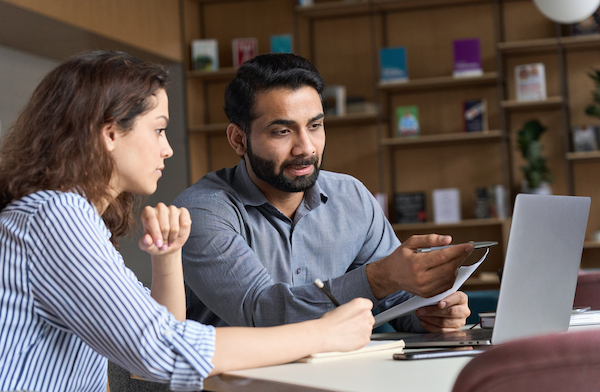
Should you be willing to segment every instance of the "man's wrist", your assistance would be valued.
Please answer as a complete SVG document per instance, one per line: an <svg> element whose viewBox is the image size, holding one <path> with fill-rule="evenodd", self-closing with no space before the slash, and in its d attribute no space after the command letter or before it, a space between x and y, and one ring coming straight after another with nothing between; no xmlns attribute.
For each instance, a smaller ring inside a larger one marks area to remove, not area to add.
<svg viewBox="0 0 600 392"><path fill-rule="evenodd" d="M365 271L372 293L377 299L381 299L397 291L393 289L393 282L389 278L389 274L386 268L384 259L369 264L365 267Z"/></svg>

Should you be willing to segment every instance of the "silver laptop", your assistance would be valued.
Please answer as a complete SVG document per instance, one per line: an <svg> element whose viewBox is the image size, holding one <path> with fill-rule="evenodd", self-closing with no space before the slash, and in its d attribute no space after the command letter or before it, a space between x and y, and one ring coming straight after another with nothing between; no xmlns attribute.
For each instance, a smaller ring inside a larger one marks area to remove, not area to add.
<svg viewBox="0 0 600 392"><path fill-rule="evenodd" d="M501 283L495 321L493 329L476 329L447 333L428 333L404 338L407 348L463 346L498 344L512 340L550 333L563 332L568 330L573 303L578 271L580 264L591 201L589 197L561 196L547 196L519 194L516 199Z"/></svg>

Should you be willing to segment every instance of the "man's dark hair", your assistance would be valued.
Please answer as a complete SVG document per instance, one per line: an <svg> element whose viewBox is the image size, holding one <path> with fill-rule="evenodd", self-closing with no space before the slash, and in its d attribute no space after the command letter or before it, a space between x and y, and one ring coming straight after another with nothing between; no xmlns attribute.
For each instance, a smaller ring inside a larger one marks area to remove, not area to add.
<svg viewBox="0 0 600 392"><path fill-rule="evenodd" d="M279 53L272 53L258 56L244 63L238 71L235 78L228 86L225 93L225 112L231 122L239 126L249 136L251 122L256 119L256 115L253 111L256 93L276 88L286 88L294 90L307 86L313 87L320 96L326 84L315 67L307 60L295 54Z"/></svg>

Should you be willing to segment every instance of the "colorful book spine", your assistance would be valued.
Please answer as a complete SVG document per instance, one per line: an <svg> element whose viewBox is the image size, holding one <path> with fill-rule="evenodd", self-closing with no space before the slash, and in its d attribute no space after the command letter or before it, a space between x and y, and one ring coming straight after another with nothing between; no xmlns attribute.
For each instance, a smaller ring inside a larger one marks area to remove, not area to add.
<svg viewBox="0 0 600 392"><path fill-rule="evenodd" d="M241 66L245 62L254 58L258 53L258 42L256 38L240 38L232 40L233 60L233 66L236 68Z"/></svg>
<svg viewBox="0 0 600 392"><path fill-rule="evenodd" d="M474 77L483 75L483 71L480 47L480 40L477 38L470 38L468 39L462 39L454 40L453 43L454 65L453 76L458 77Z"/></svg>
<svg viewBox="0 0 600 392"><path fill-rule="evenodd" d="M381 82L403 82L408 81L408 73L406 53L406 47L387 47L380 49L380 74Z"/></svg>

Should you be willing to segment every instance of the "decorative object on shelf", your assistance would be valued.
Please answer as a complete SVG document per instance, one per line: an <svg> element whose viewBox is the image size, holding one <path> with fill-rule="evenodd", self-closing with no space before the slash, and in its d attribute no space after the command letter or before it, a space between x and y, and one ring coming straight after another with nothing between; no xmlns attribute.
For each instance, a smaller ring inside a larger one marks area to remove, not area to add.
<svg viewBox="0 0 600 392"><path fill-rule="evenodd" d="M418 106L401 106L396 108L397 130L397 136L405 137L410 136L417 136L420 132L419 113Z"/></svg>
<svg viewBox="0 0 600 392"><path fill-rule="evenodd" d="M408 81L408 73L406 53L406 48L402 46L400 47L385 47L380 49L380 82L404 82Z"/></svg>
<svg viewBox="0 0 600 392"><path fill-rule="evenodd" d="M232 44L233 60L233 64L234 68L238 68L245 62L255 57L258 53L258 40L255 38L249 37L251 38L241 38L233 39Z"/></svg>
<svg viewBox="0 0 600 392"><path fill-rule="evenodd" d="M298 0L298 3L300 7L305 7L314 5L314 0Z"/></svg>
<svg viewBox="0 0 600 392"><path fill-rule="evenodd" d="M600 7L600 0L534 0L535 4L542 14L552 21L563 24L569 24L583 21L595 12Z"/></svg>
<svg viewBox="0 0 600 392"><path fill-rule="evenodd" d="M437 189L433 190L433 205L434 221L436 224L461 222L461 213L460 192L458 188L447 188L445 189Z"/></svg>
<svg viewBox="0 0 600 392"><path fill-rule="evenodd" d="M322 97L324 113L326 115L334 115L341 116L346 114L346 90L345 86L341 85L332 85L325 88L322 93Z"/></svg>
<svg viewBox="0 0 600 392"><path fill-rule="evenodd" d="M588 73L589 77L593 80L596 88L592 91L592 95L594 103L589 105L585 109L586 114L600 119L600 70L596 70L592 73Z"/></svg>
<svg viewBox="0 0 600 392"><path fill-rule="evenodd" d="M479 99L475 100L468 100L463 102L463 131L468 132L480 132L488 130L487 115L487 103L485 99Z"/></svg>
<svg viewBox="0 0 600 392"><path fill-rule="evenodd" d="M413 223L426 222L427 218L426 213L426 205L425 192L408 192L406 193L395 193L394 198L395 222L400 224Z"/></svg>
<svg viewBox="0 0 600 392"><path fill-rule="evenodd" d="M491 218L490 201L487 188L485 186L480 188L476 188L475 209L475 217L478 219L487 219Z"/></svg>
<svg viewBox="0 0 600 392"><path fill-rule="evenodd" d="M543 63L535 63L533 64L529 64L519 65L515 67L516 97L518 101L534 101L547 99L545 73L545 67Z"/></svg>
<svg viewBox="0 0 600 392"><path fill-rule="evenodd" d="M458 39L453 41L453 50L454 60L453 77L474 77L483 75L480 46L480 42L479 38L469 38L465 39Z"/></svg>
<svg viewBox="0 0 600 392"><path fill-rule="evenodd" d="M520 166L526 178L522 183L522 191L525 193L551 194L550 184L553 182L553 177L549 170L546 163L546 159L542 155L542 148L539 139L542 134L546 129L538 120L531 120L526 122L523 127L518 133L518 145L523 157L527 161L526 165Z"/></svg>
<svg viewBox="0 0 600 392"><path fill-rule="evenodd" d="M598 149L597 140L597 136L596 134L597 130L595 126L589 125L585 125L581 126L577 126L572 128L573 151L578 152L594 151Z"/></svg>
<svg viewBox="0 0 600 392"><path fill-rule="evenodd" d="M191 41L191 51L192 69L204 71L215 71L219 69L218 41L215 39L196 39Z"/></svg>
<svg viewBox="0 0 600 392"><path fill-rule="evenodd" d="M600 13L597 11L590 16L581 22L575 23L570 26L570 34L573 36L581 35L600 34Z"/></svg>
<svg viewBox="0 0 600 392"><path fill-rule="evenodd" d="M280 35L270 35L270 53L293 53L293 34L284 34Z"/></svg>

